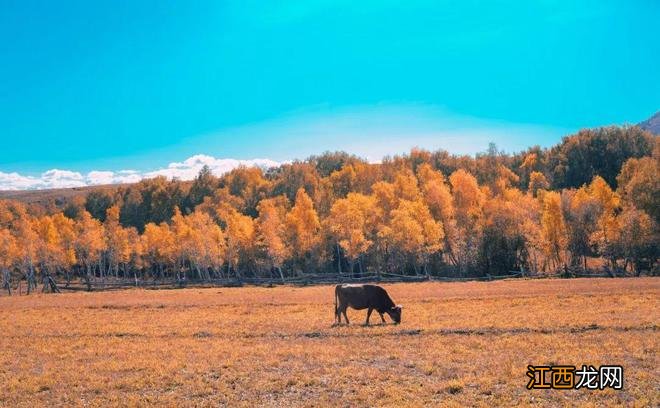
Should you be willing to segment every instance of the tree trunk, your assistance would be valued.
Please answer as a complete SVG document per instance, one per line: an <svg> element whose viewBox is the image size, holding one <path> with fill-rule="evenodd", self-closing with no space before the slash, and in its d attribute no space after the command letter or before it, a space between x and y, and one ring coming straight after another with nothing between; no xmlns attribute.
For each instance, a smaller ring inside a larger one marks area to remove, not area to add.
<svg viewBox="0 0 660 408"><path fill-rule="evenodd" d="M31 284L31 279L29 271L28 274L26 275L27 291L28 296L31 292L32 287Z"/></svg>
<svg viewBox="0 0 660 408"><path fill-rule="evenodd" d="M51 292L54 293L61 293L56 283L53 278L49 275L48 274L46 281L47 279L47 283L49 283Z"/></svg>
<svg viewBox="0 0 660 408"><path fill-rule="evenodd" d="M49 284L48 279L49 273L46 268L43 268L42 266L42 293L46 293Z"/></svg>
<svg viewBox="0 0 660 408"><path fill-rule="evenodd" d="M26 276L27 286L27 294L31 293L33 289L36 289L35 275L34 270L32 263L30 259L29 264L28 272Z"/></svg>
<svg viewBox="0 0 660 408"><path fill-rule="evenodd" d="M9 270L5 269L3 271L3 288L7 290L9 295L11 296L11 279Z"/></svg>
<svg viewBox="0 0 660 408"><path fill-rule="evenodd" d="M237 265L233 267L235 277L239 284L242 285L242 275L238 267L238 263Z"/></svg>
<svg viewBox="0 0 660 408"><path fill-rule="evenodd" d="M84 279L87 286L88 291L90 291L92 290L91 281L90 274L91 276L91 269L90 265L85 265L84 268L85 268L85 272Z"/></svg>

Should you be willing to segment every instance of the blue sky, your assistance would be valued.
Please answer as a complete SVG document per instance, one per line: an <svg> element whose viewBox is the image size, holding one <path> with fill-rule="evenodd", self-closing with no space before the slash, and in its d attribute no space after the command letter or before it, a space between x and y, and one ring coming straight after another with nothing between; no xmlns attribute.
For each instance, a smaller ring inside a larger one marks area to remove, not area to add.
<svg viewBox="0 0 660 408"><path fill-rule="evenodd" d="M142 173L163 169L200 153L215 158L289 160L328 150L343 149L374 160L418 146L469 154L485 149L490 140L509 152L536 144L547 146L579 128L611 124L637 123L660 109L660 44L657 33L660 2L654 1L372 1L316 0L294 1L17 1L0 1L0 148L0 189L11 187L11 174L36 178L49 169L65 169L87 177L89 172L130 170Z"/></svg>

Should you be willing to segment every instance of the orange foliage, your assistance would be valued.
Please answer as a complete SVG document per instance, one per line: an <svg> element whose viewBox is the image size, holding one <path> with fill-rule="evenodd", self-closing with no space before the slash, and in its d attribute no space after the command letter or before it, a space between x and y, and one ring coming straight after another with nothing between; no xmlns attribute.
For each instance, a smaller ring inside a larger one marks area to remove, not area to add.
<svg viewBox="0 0 660 408"><path fill-rule="evenodd" d="M266 277L277 271L280 276L341 271L344 264L371 273L441 273L453 276L508 274L512 271L550 273L575 268L589 268L589 262L598 262L617 272L657 270L658 214L658 156L629 159L622 167L616 192L610 187L611 176L594 176L590 182L576 189L551 190L569 172L575 180L582 178L558 156L553 163L547 152L537 147L514 157L505 156L494 147L473 159L415 149L408 155L385 159L383 163L373 164L343 153L330 153L267 170L240 167L219 178L206 169L188 186L162 177L138 183L138 187L96 193L83 200L68 203L61 212L52 204L45 206L0 200L0 227L5 241L0 255L11 278L27 279L31 291L39 274L94 279L143 277L209 280L215 278ZM615 136L613 129L592 135L594 141ZM630 235L639 232L644 240L630 240ZM582 148L571 138L571 151ZM552 172L546 170L549 164L556 165ZM637 136L633 128L624 131Z"/></svg>

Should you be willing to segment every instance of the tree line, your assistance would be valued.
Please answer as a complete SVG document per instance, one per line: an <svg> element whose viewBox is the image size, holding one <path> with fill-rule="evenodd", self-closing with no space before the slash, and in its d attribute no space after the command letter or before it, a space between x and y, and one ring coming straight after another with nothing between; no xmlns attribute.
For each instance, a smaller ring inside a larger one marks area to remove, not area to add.
<svg viewBox="0 0 660 408"><path fill-rule="evenodd" d="M370 271L410 275L470 276L505 275L513 271L536 274L604 268L621 273L657 273L660 214L660 144L655 136L636 127L611 127L580 131L550 149L535 147L509 156L493 146L475 157L413 149L409 154L385 158L381 163L370 163L343 152L327 153L266 170L242 167L216 178L207 167L191 182L154 178L132 185L101 189L70 201L29 204L8 200L0 201L0 267L3 287L8 290L23 279L32 292L39 282L56 289L55 281L81 280L89 285L97 279L152 279L201 280L299 276L311 273L339 272L358 275Z"/></svg>

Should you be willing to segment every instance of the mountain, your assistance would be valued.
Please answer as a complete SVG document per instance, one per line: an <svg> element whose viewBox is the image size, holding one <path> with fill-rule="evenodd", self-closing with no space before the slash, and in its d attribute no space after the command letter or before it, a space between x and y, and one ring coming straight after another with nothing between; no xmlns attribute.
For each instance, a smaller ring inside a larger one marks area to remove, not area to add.
<svg viewBox="0 0 660 408"><path fill-rule="evenodd" d="M647 130L656 135L660 135L660 110L653 115L653 116L637 125L641 128Z"/></svg>

